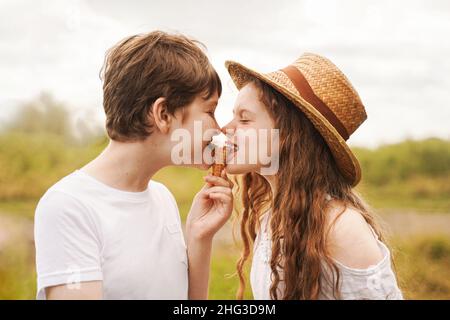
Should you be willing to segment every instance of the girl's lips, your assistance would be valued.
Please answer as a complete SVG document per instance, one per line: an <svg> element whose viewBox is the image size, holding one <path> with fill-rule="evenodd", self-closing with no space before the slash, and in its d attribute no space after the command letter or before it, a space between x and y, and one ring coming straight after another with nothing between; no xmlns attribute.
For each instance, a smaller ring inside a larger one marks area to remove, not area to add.
<svg viewBox="0 0 450 320"><path fill-rule="evenodd" d="M232 159L234 155L239 149L238 145L229 140L229 139L225 137L222 139L212 139L212 141L206 146L211 149L213 158L215 158L216 154L219 150L223 150L223 148L225 148L226 156L225 162L227 162Z"/></svg>
<svg viewBox="0 0 450 320"><path fill-rule="evenodd" d="M230 148L233 152L237 152L239 148L238 145L230 141L227 141L226 144L227 148Z"/></svg>
<svg viewBox="0 0 450 320"><path fill-rule="evenodd" d="M233 143L229 141L227 141L226 146L226 163L229 163L233 159L235 154L236 154L239 149L238 145Z"/></svg>
<svg viewBox="0 0 450 320"><path fill-rule="evenodd" d="M226 141L223 146L227 148L227 152L234 152L234 153L238 151L239 149L238 145L230 141ZM223 147L217 145L212 142L209 142L206 147L208 147L212 149L213 150L213 154L214 156L214 152L217 147Z"/></svg>

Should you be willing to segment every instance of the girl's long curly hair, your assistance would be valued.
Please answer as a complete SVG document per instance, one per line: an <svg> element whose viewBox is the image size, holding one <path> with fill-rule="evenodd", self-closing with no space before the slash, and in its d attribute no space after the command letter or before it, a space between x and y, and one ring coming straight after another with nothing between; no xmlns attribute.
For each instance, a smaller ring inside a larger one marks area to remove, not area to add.
<svg viewBox="0 0 450 320"><path fill-rule="evenodd" d="M250 82L259 90L261 102L265 105L274 122L275 128L279 129L279 169L276 178L277 192L273 195L269 184L265 178L254 171L237 177L238 193L242 200L242 207L238 212L237 220L243 245L243 250L237 264L237 272L240 283L236 298L243 299L246 284L244 267L250 256L262 216L267 210L271 211L269 223L271 235L272 254L270 261L272 280L270 295L272 299L318 299L324 280L330 284L335 297L339 298L339 271L327 248L327 235L331 225L327 221L327 209L326 193L343 205L341 215L349 205L359 211L370 226L375 230L381 241L384 239L374 217L360 197L352 189L351 184L346 181L339 170L329 148L320 134L302 112L285 97L258 79L254 79ZM324 267L332 272L324 273ZM281 283L284 290L279 290Z"/></svg>

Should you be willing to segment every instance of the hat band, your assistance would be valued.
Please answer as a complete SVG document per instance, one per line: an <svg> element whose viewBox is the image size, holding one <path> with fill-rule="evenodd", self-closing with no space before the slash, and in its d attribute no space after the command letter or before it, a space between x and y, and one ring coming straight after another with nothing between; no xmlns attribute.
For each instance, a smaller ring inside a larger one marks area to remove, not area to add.
<svg viewBox="0 0 450 320"><path fill-rule="evenodd" d="M336 116L333 112L320 98L316 96L308 82L301 72L294 66L291 65L283 69L280 70L285 73L294 85L297 90L303 99L304 99L314 107L321 115L325 117L341 136L345 141L349 139L349 135L345 127L342 123Z"/></svg>

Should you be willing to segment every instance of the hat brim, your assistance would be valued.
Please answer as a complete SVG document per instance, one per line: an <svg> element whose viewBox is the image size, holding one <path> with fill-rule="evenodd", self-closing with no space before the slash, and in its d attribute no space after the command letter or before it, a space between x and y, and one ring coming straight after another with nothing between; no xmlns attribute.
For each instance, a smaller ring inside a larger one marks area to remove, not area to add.
<svg viewBox="0 0 450 320"><path fill-rule="evenodd" d="M294 94L284 86L268 76L246 67L239 63L232 61L226 61L225 65L234 83L239 90L253 78L257 78L275 89L295 104L307 117L322 136L329 147L332 154L343 176L352 186L356 186L359 182L361 178L361 170L359 162L345 141L325 117L321 114L308 102L299 95Z"/></svg>

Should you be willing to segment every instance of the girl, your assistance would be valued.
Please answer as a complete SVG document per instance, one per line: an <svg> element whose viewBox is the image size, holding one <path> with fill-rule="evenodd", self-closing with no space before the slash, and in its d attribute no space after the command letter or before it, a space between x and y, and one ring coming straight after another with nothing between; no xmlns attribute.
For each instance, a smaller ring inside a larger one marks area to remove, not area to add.
<svg viewBox="0 0 450 320"><path fill-rule="evenodd" d="M253 256L250 276L254 299L402 299L391 264L390 252L374 218L362 200L353 190L361 176L359 163L345 142L366 118L365 109L357 93L348 80L329 60L315 54L304 54L291 65L286 68L267 74L256 72L236 62L227 61L226 66L234 82L240 91L235 104L234 117L223 129L237 146L237 151L227 165L227 173L242 175L238 181L242 200L242 213L239 218L241 235L244 246L237 268L240 279L238 298L242 298L245 286L243 271L245 263L249 260L253 244ZM278 170L271 173L258 155L253 164L249 160L239 163L237 153L242 152L252 157L262 145L269 151L271 162L278 161ZM278 142L273 138L265 139L258 136L257 145L244 145L250 131L260 131L278 129Z"/></svg>

